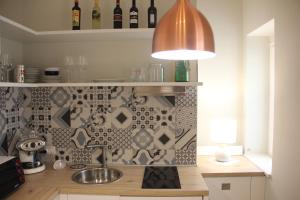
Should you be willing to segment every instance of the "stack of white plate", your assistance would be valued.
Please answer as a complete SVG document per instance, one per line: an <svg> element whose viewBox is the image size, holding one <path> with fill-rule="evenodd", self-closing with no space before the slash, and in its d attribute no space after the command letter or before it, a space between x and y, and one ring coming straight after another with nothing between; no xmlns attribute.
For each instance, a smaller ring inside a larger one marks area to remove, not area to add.
<svg viewBox="0 0 300 200"><path fill-rule="evenodd" d="M41 72L39 68L32 67L30 68L26 68L25 71L25 82L28 83L36 83L40 81L40 74L41 76L40 72Z"/></svg>
<svg viewBox="0 0 300 200"><path fill-rule="evenodd" d="M47 68L47 70L46 68L42 77L42 82L45 83L58 83L62 82L62 79L60 75L59 68Z"/></svg>
<svg viewBox="0 0 300 200"><path fill-rule="evenodd" d="M62 80L60 76L55 76L51 75L53 76L44 75L42 78L42 82L45 83L58 83L62 82Z"/></svg>

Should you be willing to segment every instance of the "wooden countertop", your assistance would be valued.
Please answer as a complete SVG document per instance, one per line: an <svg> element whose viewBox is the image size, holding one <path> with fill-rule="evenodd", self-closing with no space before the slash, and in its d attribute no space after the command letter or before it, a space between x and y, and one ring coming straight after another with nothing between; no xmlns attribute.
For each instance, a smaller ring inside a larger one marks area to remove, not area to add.
<svg viewBox="0 0 300 200"><path fill-rule="evenodd" d="M121 167L113 167L123 172L123 176L119 181L104 185L83 185L72 182L71 177L75 171L68 169L57 171L50 169L38 174L32 175L28 175L25 177L26 183L16 192L7 199L9 200L52 200L57 194L78 194L101 195L128 196L195 196L208 196L208 188L203 178L199 167L178 167L181 184L182 189L165 189L161 190L155 189L141 189L144 170L144 167L126 166Z"/></svg>
<svg viewBox="0 0 300 200"><path fill-rule="evenodd" d="M199 167L203 177L235 177L256 176L265 176L264 172L256 166L249 160L243 156L234 156L232 157L232 161L224 163L220 162L217 162L214 157L215 156L199 156L197 160L198 167Z"/></svg>

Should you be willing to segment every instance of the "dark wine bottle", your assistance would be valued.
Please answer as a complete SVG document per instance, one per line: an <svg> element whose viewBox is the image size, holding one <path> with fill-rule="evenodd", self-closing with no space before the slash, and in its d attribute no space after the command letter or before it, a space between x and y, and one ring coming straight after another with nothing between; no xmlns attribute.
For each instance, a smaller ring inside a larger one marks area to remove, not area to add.
<svg viewBox="0 0 300 200"><path fill-rule="evenodd" d="M115 29L122 29L122 10L120 6L120 0L116 0L116 7L114 9L114 14L113 21L114 25L113 25Z"/></svg>
<svg viewBox="0 0 300 200"><path fill-rule="evenodd" d="M81 10L79 6L79 0L75 0L75 2L74 0L75 4L73 8L72 9L72 29L75 30L80 30L81 13Z"/></svg>
<svg viewBox="0 0 300 200"><path fill-rule="evenodd" d="M138 28L138 10L136 6L136 0L132 0L132 7L130 9L130 28Z"/></svg>
<svg viewBox="0 0 300 200"><path fill-rule="evenodd" d="M155 28L157 23L157 10L155 6L154 5L154 0L151 0L151 4L149 8L148 9L148 28Z"/></svg>

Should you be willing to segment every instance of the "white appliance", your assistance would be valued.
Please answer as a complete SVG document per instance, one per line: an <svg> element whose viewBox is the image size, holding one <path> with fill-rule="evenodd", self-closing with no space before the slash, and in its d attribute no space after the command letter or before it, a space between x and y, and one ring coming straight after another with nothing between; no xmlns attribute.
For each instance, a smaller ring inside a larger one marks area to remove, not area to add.
<svg viewBox="0 0 300 200"><path fill-rule="evenodd" d="M21 161L21 165L24 171L24 174L32 174L41 172L45 170L46 168L44 164L40 161L39 156L39 151L40 151L44 148L46 144L45 141L39 138L31 138L20 141L17 145L17 149L19 150L19 156Z"/></svg>

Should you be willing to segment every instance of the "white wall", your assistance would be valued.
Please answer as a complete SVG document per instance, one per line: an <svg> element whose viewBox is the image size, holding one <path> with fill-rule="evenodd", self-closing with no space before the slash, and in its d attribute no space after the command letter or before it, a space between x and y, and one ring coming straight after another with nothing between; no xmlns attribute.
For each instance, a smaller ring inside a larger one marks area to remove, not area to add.
<svg viewBox="0 0 300 200"><path fill-rule="evenodd" d="M44 0L28 0L24 6L25 10L28 10L25 14L26 24L29 24L33 29L38 30L62 30L71 29L71 9L74 4L74 0L50 0L52 1ZM113 10L115 6L115 0L101 0L100 4L102 16L103 28L112 28ZM91 29L91 12L93 5L94 0L81 0L80 5L82 12L82 29ZM150 1L146 0L138 0L137 5L139 12L140 27L147 27L147 10L150 5ZM129 27L129 10L131 6L131 0L121 0L121 7L123 11L123 22L124 28ZM162 0L156 1L156 5L158 9L158 17L160 18L163 13L176 1L174 0Z"/></svg>
<svg viewBox="0 0 300 200"><path fill-rule="evenodd" d="M24 8L23 10L24 1L22 0L0 0L0 15L9 16L10 16L11 19L16 21L20 23L24 23ZM1 33L0 35L0 55L7 54L9 55L9 60L15 64L18 64L23 63L23 46L21 43L6 39L6 38L1 37Z"/></svg>
<svg viewBox="0 0 300 200"><path fill-rule="evenodd" d="M11 19L30 27L31 28L38 31L47 30L67 30L72 28L71 23L71 10L74 4L74 0L25 0L27 1L19 0L0 0L0 14L6 16ZM102 24L103 28L112 28L113 10L115 6L115 0L100 0L100 7L102 15ZM91 13L94 0L81 0L80 5L82 12L82 17L81 21L82 29L91 29ZM140 27L147 27L147 10L150 4L149 0L138 0L137 3L139 10ZM156 6L158 10L158 19L174 4L175 0L161 0L156 2ZM121 5L123 12L123 24L125 28L129 26L129 10L131 6L131 0L122 0Z"/></svg>
<svg viewBox="0 0 300 200"><path fill-rule="evenodd" d="M237 144L242 144L241 124L239 120L241 116L241 82L240 78L242 62L242 0L228 0L224 1L216 0L198 0L199 8L208 19L213 27L215 37L217 57L211 60L204 61L200 61L198 69L199 73L198 80L204 83L204 87L200 87L199 94L199 122L198 124L199 136L198 145L209 145L213 144L209 136L209 124L212 119L217 118L233 118L238 120L239 126ZM146 41L139 41L135 43L128 41L120 42L116 41L104 42L94 42L83 44L79 43L57 44L53 43L45 44L24 44L24 59L26 66L38 66L42 67L59 66L63 65L63 57L67 55L76 56L83 55L88 58L90 79L101 78L117 78L128 77L131 67L147 66L150 61L151 47L151 40ZM27 0L24 6L25 12L24 17L25 21L25 25L37 30L47 30L70 29L70 12L72 5L72 0L65 1L57 0L48 1L44 0ZM110 17L113 6L104 4L112 4L113 1L102 1L102 7L106 8L103 12L103 19L104 27L111 27L111 22ZM87 10L93 4L89 1L79 1L83 12L83 28L89 28L89 16ZM163 13L173 4L175 0L162 0L156 1L160 9L158 13ZM173 72L172 63L168 63L168 80L173 80ZM148 7L146 3L140 3L141 11ZM126 12L126 4L122 10ZM10 0L0 0L1 1L12 1ZM128 19L125 15L124 19ZM141 18L146 19L142 15Z"/></svg>
<svg viewBox="0 0 300 200"><path fill-rule="evenodd" d="M75 43L28 44L24 44L24 54L26 66L33 66L45 68L46 67L61 67L64 63L64 56L67 55L77 57L81 55L86 57L88 61L88 74L90 80L104 78L123 78L127 79L130 75L131 69L133 67L142 67L147 66L151 60L150 56L151 54L151 40L143 40L139 41L111 41Z"/></svg>
<svg viewBox="0 0 300 200"><path fill-rule="evenodd" d="M300 84L299 52L300 40L300 27L298 26L300 17L300 1L296 0L287 0L283 1L277 0L244 0L244 14L245 34L265 23L275 17L275 97L275 120L274 139L273 162L273 167L272 178L267 181L267 200L299 200L300 196L299 192L300 178L299 167L300 169L300 159L299 155L300 149L299 143L300 139L299 128L300 108L299 104L300 100L300 91L298 87Z"/></svg>
<svg viewBox="0 0 300 200"><path fill-rule="evenodd" d="M22 64L23 62L23 44L15 41L9 40L0 36L0 56L6 54L8 54L9 58L9 62L13 64Z"/></svg>
<svg viewBox="0 0 300 200"><path fill-rule="evenodd" d="M24 6L26 1L20 0L0 0L0 15L6 16L15 21L19 23L24 24L25 23L25 19L24 15L25 13Z"/></svg>
<svg viewBox="0 0 300 200"><path fill-rule="evenodd" d="M93 42L81 43L80 41L71 43L53 43L31 44L24 44L24 59L25 67L61 67L64 63L64 56L70 56L77 57L81 55L86 56L89 64L88 69L89 80L104 78L115 78L128 79L132 67L148 67L150 62L157 62L165 64L166 68L166 81L174 81L174 63L170 62L155 60L151 58L152 39L135 41L115 41ZM63 1L59 0L27 0L25 4L18 5L18 0L0 0L0 14L18 21L38 31L53 30L67 30L71 28L71 10L74 0ZM112 28L112 13L116 1L104 0L101 3L103 21L103 28ZM80 1L80 6L82 10L82 29L87 29L91 27L90 12L93 5L93 0ZM149 4L148 0L137 0L140 16L141 27L146 27L147 11ZM159 18L174 4L175 0L155 1L158 9L158 16ZM124 17L124 28L128 27L128 16L131 0L121 1ZM25 11L16 17L12 14L14 5L20 6ZM191 80L196 81L196 66L193 62L192 72L193 71ZM24 21L19 21L20 17Z"/></svg>
<svg viewBox="0 0 300 200"><path fill-rule="evenodd" d="M238 127L237 144L242 144L242 136L240 119L241 113L241 93L242 95L240 80L242 65L242 33L243 29L242 20L242 0L198 0L198 9L206 16L212 26L215 38L216 50L217 56L212 59L199 62L198 69L198 80L204 82L204 87L199 87L198 113L198 145L214 145L209 136L210 132L210 121L216 118L227 118L236 119L238 122Z"/></svg>
<svg viewBox="0 0 300 200"><path fill-rule="evenodd" d="M0 14L38 31L65 30L71 29L71 10L74 4L74 0L25 0L0 0ZM112 28L113 10L115 6L115 0L100 0L100 6L102 17L102 28ZM82 12L81 29L91 29L91 12L94 4L94 0L80 0L80 7ZM137 0L137 6L139 10L139 19L140 27L147 27L147 10L150 5L150 0ZM158 10L158 19L174 4L175 0L156 0L155 3ZM121 7L123 11L123 24L124 28L129 28L129 11L132 1L130 0L121 0ZM192 0L194 3L196 0Z"/></svg>
<svg viewBox="0 0 300 200"><path fill-rule="evenodd" d="M269 112L269 86L270 46L270 42L269 37L254 37L248 36L246 39L246 46L245 65L244 72L245 76L244 85L244 109L245 114L244 133L244 141L245 149L246 153L262 153L267 154L268 150Z"/></svg>

